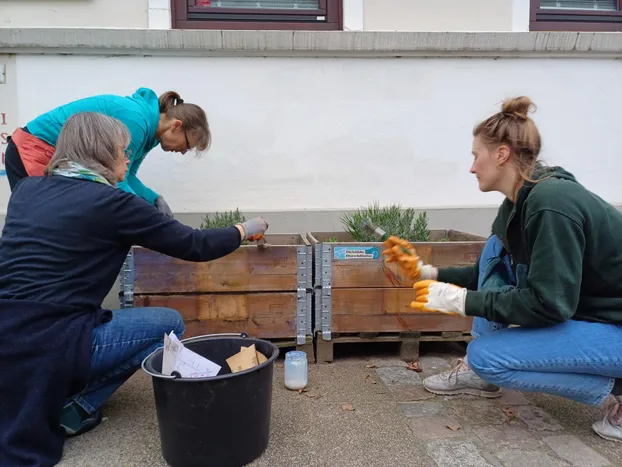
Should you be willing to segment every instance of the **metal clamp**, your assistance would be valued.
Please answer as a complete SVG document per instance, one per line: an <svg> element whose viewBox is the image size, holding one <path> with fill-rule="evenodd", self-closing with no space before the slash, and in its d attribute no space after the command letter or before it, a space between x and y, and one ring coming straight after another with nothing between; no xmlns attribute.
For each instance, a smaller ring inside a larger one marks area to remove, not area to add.
<svg viewBox="0 0 622 467"><path fill-rule="evenodd" d="M121 290L120 305L121 309L128 308L132 308L134 305L134 261L133 248L131 248L128 253L121 270L120 277L120 286Z"/></svg>
<svg viewBox="0 0 622 467"><path fill-rule="evenodd" d="M300 345L305 344L306 340L306 336L310 329L310 321L308 321L307 298L307 293L306 289L297 288L297 344ZM309 323L309 326L306 324Z"/></svg>

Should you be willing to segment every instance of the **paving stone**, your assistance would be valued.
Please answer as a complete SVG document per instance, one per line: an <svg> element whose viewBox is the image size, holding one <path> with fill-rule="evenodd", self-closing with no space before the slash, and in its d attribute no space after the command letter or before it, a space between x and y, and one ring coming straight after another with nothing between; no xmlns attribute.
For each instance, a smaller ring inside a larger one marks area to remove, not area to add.
<svg viewBox="0 0 622 467"><path fill-rule="evenodd" d="M521 406L532 405L532 403L527 399L519 392L514 390L508 390L504 389L501 396L495 400L505 406Z"/></svg>
<svg viewBox="0 0 622 467"><path fill-rule="evenodd" d="M537 431L563 431L564 429L557 421L546 412L539 407L535 406L518 406L513 409L516 417L523 421L531 429Z"/></svg>
<svg viewBox="0 0 622 467"><path fill-rule="evenodd" d="M436 461L439 466L446 467L486 467L495 466L496 463L491 463L486 460L479 451L476 445L472 442L459 440L451 440L449 441L434 442L426 444L426 449L429 455Z"/></svg>
<svg viewBox="0 0 622 467"><path fill-rule="evenodd" d="M475 434L481 440L485 447L493 451L500 449L506 449L513 448L517 449L534 450L542 448L544 444L522 427L516 426L503 425L498 427L478 427L473 429Z"/></svg>
<svg viewBox="0 0 622 467"><path fill-rule="evenodd" d="M500 406L491 401L482 399L473 401L456 401L452 406L453 411L460 422L464 424L482 426L497 425L501 425L507 422L507 417Z"/></svg>
<svg viewBox="0 0 622 467"><path fill-rule="evenodd" d="M368 364L374 365L378 368L393 367L405 367L406 362L398 358L384 357L386 358L380 357L373 357L375 358L370 358Z"/></svg>
<svg viewBox="0 0 622 467"><path fill-rule="evenodd" d="M425 441L440 440L450 438L459 438L465 436L464 430L460 424L455 418L446 416L424 416L424 417L409 418L409 424L414 435L420 440ZM458 428L460 429L452 429L448 427Z"/></svg>
<svg viewBox="0 0 622 467"><path fill-rule="evenodd" d="M427 416L447 415L447 410L440 402L399 402L398 404L404 415L408 418Z"/></svg>
<svg viewBox="0 0 622 467"><path fill-rule="evenodd" d="M376 371L378 375L386 386L391 390L391 386L402 385L422 386L422 380L417 372L407 369L404 364L402 367L389 367L377 368Z"/></svg>
<svg viewBox="0 0 622 467"><path fill-rule="evenodd" d="M575 436L567 435L555 436L544 437L543 440L558 456L567 461L574 466L581 467L602 467L612 465L610 461L586 445Z"/></svg>
<svg viewBox="0 0 622 467"><path fill-rule="evenodd" d="M506 450L495 454L497 458L502 461L505 467L567 467L570 465L560 459L546 453L528 450L520 450L515 449L511 450Z"/></svg>
<svg viewBox="0 0 622 467"><path fill-rule="evenodd" d="M425 372L430 372L431 374L435 374L447 370L451 368L450 364L444 359L440 357L430 356L422 356L419 361L419 367Z"/></svg>
<svg viewBox="0 0 622 467"><path fill-rule="evenodd" d="M401 385L396 385L388 387L392 395L397 402L409 402L422 401L435 398L436 396L423 388L423 386Z"/></svg>

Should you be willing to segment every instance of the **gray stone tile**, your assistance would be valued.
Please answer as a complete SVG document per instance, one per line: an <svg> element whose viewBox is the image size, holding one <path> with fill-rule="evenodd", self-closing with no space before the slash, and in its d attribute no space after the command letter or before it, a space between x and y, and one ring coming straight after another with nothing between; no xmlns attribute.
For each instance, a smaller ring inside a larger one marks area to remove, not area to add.
<svg viewBox="0 0 622 467"><path fill-rule="evenodd" d="M532 405L532 403L527 399L519 392L514 390L506 390L504 389L500 397L494 400L505 406L517 406Z"/></svg>
<svg viewBox="0 0 622 467"><path fill-rule="evenodd" d="M523 428L518 426L513 426L504 425L500 426L491 426L474 428L474 433L482 442L485 447L493 452L502 449L508 449L512 448L517 449L532 450L536 450L544 447L543 443Z"/></svg>
<svg viewBox="0 0 622 467"><path fill-rule="evenodd" d="M406 364L406 362L398 358L388 357L374 357L370 358L367 364L374 365L378 368L393 367L404 367Z"/></svg>
<svg viewBox="0 0 622 467"><path fill-rule="evenodd" d="M568 467L567 463L547 453L540 452L536 451L512 449L496 453L496 457L503 462L504 467Z"/></svg>
<svg viewBox="0 0 622 467"><path fill-rule="evenodd" d="M564 429L555 419L542 409L536 406L519 406L514 408L515 413L517 418L523 421L531 430L540 431L563 431Z"/></svg>
<svg viewBox="0 0 622 467"><path fill-rule="evenodd" d="M409 418L416 417L428 416L447 415L447 409L439 402L399 402L398 404L404 415Z"/></svg>
<svg viewBox="0 0 622 467"><path fill-rule="evenodd" d="M391 367L377 368L376 371L378 375L383 382L390 390L392 386L401 385L405 385L422 386L422 380L418 373L403 366L401 367Z"/></svg>
<svg viewBox="0 0 622 467"><path fill-rule="evenodd" d="M450 369L450 365L446 359L440 357L432 356L421 356L419 362L419 367L425 372L429 372L433 374L439 373L446 370Z"/></svg>
<svg viewBox="0 0 622 467"><path fill-rule="evenodd" d="M457 419L463 424L479 426L502 425L507 423L507 417L500 406L489 400L477 400L473 401L458 401L451 405Z"/></svg>
<svg viewBox="0 0 622 467"><path fill-rule="evenodd" d="M426 449L429 455L436 461L439 466L446 467L488 467L496 465L486 460L480 452L475 444L468 441L454 440L448 441L434 442L426 444Z"/></svg>
<svg viewBox="0 0 622 467"><path fill-rule="evenodd" d="M451 438L460 438L465 436L464 430L460 424L455 418L447 416L423 416L409 419L409 424L414 436L421 441L429 441L446 439Z"/></svg>
<svg viewBox="0 0 622 467"><path fill-rule="evenodd" d="M567 435L555 436L544 437L543 440L560 457L568 462L572 465L578 467L602 467L612 465L610 461L583 443L580 439L575 436Z"/></svg>

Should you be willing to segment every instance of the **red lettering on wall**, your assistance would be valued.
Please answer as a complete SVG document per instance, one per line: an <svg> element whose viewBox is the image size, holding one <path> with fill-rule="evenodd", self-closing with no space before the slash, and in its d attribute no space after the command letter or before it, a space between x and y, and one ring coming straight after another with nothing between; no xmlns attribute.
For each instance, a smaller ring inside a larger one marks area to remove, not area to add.
<svg viewBox="0 0 622 467"><path fill-rule="evenodd" d="M8 138L9 134L5 132L6 133L0 133L0 144L4 145L8 144Z"/></svg>
<svg viewBox="0 0 622 467"><path fill-rule="evenodd" d="M0 113L0 125L7 125L7 122L6 113Z"/></svg>

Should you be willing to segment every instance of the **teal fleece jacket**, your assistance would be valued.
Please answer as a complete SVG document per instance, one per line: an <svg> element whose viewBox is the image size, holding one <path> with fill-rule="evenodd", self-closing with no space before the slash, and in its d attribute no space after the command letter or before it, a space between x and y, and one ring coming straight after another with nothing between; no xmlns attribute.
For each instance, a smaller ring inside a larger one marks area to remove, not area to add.
<svg viewBox="0 0 622 467"><path fill-rule="evenodd" d="M127 151L130 161L125 181L118 185L122 190L135 194L153 204L158 194L143 184L137 177L137 172L147 153L159 144L155 136L160 117L158 97L152 89L140 88L132 96L98 95L78 100L56 108L37 117L26 125L27 129L36 137L55 147L59 134L65 122L71 115L81 112L97 112L114 118L125 124L131 134L131 141Z"/></svg>
<svg viewBox="0 0 622 467"><path fill-rule="evenodd" d="M483 317L489 321L527 326L543 326L563 322L570 319L595 322L622 324L622 213L580 184L572 174L559 167L545 168L539 166L531 177L538 183L527 183L519 190L515 204L506 199L500 207L491 232L499 237L512 260L512 267L517 277L517 286L505 292L477 291L478 265L456 268L441 268L437 280L455 284L468 289L465 310L467 315Z"/></svg>

